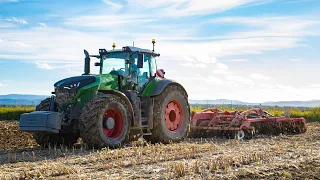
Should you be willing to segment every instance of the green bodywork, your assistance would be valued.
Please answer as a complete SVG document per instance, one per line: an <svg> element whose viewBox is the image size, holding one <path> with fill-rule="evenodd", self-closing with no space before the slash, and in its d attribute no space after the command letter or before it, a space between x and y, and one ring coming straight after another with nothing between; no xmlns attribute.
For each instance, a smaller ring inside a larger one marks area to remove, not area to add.
<svg viewBox="0 0 320 180"><path fill-rule="evenodd" d="M158 78L153 79L155 80L149 82L146 86L142 93L141 92L141 96L150 96L154 95L152 93L157 84L162 80Z"/></svg>
<svg viewBox="0 0 320 180"><path fill-rule="evenodd" d="M117 75L105 74L101 75L97 75L95 76L96 80L95 82L79 89L76 94L74 99L66 104L67 106L72 104L79 103L79 104L82 108L86 103L92 99L95 94L99 91L110 90L114 90L119 91L118 86L118 79ZM163 81L163 79L157 78L147 83L147 84L142 92L138 92L138 96L147 97L155 95L153 92L154 89L160 81ZM80 102L78 102L78 99L80 99Z"/></svg>
<svg viewBox="0 0 320 180"><path fill-rule="evenodd" d="M77 104L82 108L86 103L92 99L94 95L96 95L98 91L105 90L118 90L118 79L117 75L105 74L101 75L96 75L95 78L95 82L92 83L81 88L77 90L77 92L74 98L71 102L68 102L62 106L66 107L70 105L78 103Z"/></svg>

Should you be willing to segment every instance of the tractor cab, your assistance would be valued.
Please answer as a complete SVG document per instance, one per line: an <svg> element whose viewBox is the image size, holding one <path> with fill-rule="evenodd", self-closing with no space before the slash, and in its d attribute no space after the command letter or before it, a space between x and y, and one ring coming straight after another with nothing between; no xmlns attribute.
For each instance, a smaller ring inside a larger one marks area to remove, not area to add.
<svg viewBox="0 0 320 180"><path fill-rule="evenodd" d="M96 66L100 66L100 75L103 77L110 75L117 76L120 82L119 90L135 90L141 93L148 82L156 77L156 57L161 56L153 51L134 47L130 46L126 46L121 49L119 49L108 51L104 49L99 49L99 56L94 56L99 58L101 62L95 63Z"/></svg>

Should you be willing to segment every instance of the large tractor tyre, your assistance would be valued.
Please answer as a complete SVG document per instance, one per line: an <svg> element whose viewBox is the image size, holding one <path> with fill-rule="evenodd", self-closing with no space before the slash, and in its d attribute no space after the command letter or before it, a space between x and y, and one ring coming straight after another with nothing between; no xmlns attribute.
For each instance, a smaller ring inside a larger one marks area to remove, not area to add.
<svg viewBox="0 0 320 180"><path fill-rule="evenodd" d="M90 146L98 148L109 147L118 147L122 145L128 141L129 137L130 127L130 123L132 116L128 110L129 108L126 104L124 100L119 97L115 95L99 93L90 101L86 105L81 112L79 124L80 135L85 143Z"/></svg>
<svg viewBox="0 0 320 180"><path fill-rule="evenodd" d="M164 90L159 96L155 97L154 102L153 128L151 131L152 135L148 136L144 136L144 138L152 143L156 143L160 142L162 143L179 142L185 138L188 130L190 118L190 109L187 98L187 95L184 90L180 86L174 85L168 85Z"/></svg>
<svg viewBox="0 0 320 180"><path fill-rule="evenodd" d="M75 133L58 134L51 134L40 132L36 132L32 135L38 144L44 147L50 145L61 145L61 144L69 146L70 145L72 145L78 141L79 135ZM50 98L46 98L45 100L41 101L41 103L36 107L36 111L49 111Z"/></svg>

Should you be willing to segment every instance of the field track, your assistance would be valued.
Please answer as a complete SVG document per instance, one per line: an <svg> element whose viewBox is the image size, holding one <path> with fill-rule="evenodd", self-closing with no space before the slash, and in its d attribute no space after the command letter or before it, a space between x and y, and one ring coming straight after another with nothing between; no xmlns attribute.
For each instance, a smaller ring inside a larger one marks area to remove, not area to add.
<svg viewBox="0 0 320 180"><path fill-rule="evenodd" d="M36 145L29 133L19 132L17 122L1 121L0 126L0 179L91 179L144 179L148 178L159 179L167 179L176 178L189 179L193 178L200 179L251 179L255 178L274 179L319 179L320 175L320 123L309 123L307 133L293 136L282 135L278 136L260 136L249 141L241 141L222 139L189 139L181 143L165 145L160 144L156 145L147 144L143 141L138 141L119 149L86 149L85 145L79 144L74 147L63 147L57 146L47 149L42 149Z"/></svg>

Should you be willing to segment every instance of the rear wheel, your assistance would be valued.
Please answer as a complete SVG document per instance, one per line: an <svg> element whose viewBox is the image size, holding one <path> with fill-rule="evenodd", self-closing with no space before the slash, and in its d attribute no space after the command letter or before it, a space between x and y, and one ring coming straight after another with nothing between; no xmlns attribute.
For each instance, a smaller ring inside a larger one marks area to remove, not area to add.
<svg viewBox="0 0 320 180"><path fill-rule="evenodd" d="M130 129L129 128L130 122L132 115L128 112L128 108L125 102L119 97L114 95L106 94L101 93L94 97L84 108L80 117L79 125L80 133L81 137L83 138L84 142L91 146L99 148L106 147L116 147L120 146L125 143L128 139Z"/></svg>
<svg viewBox="0 0 320 180"><path fill-rule="evenodd" d="M143 137L148 141L155 143L159 142L163 143L176 142L181 141L185 137L187 132L190 119L190 111L186 93L180 86L174 85L170 85L164 89L164 90L159 96L155 97L154 109L154 113L153 117L154 125L153 129L151 131L152 135Z"/></svg>
<svg viewBox="0 0 320 180"><path fill-rule="evenodd" d="M50 134L42 132L35 132L34 134L33 132L33 137L39 145L44 146L53 145L57 145L61 144L66 145L72 145L77 142L78 138L79 138L79 134L70 132L71 133L61 134ZM36 107L36 111L49 111L50 98L46 98L45 100L41 101L41 103Z"/></svg>

